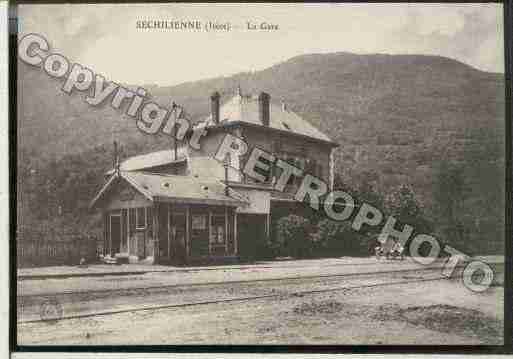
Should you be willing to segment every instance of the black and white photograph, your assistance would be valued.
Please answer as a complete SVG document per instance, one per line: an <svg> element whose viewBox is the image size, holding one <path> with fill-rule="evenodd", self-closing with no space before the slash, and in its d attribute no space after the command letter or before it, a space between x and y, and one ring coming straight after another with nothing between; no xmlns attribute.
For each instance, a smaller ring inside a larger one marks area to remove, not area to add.
<svg viewBox="0 0 513 359"><path fill-rule="evenodd" d="M15 345L26 348L185 346L432 346L510 346L512 338L505 338L505 275L507 224L508 187L507 120L504 5L500 3L209 3L21 3L16 5L16 89L14 206L14 307Z"/></svg>

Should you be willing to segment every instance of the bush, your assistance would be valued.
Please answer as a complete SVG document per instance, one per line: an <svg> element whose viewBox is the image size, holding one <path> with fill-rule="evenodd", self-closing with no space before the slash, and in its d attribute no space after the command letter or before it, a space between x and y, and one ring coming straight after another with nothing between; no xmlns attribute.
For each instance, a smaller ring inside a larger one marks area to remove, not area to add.
<svg viewBox="0 0 513 359"><path fill-rule="evenodd" d="M368 237L361 234L353 230L349 222L339 222L327 219L318 222L312 235L312 239L315 244L316 254L326 256L366 256L370 254L373 241Z"/></svg>
<svg viewBox="0 0 513 359"><path fill-rule="evenodd" d="M313 241L310 235L311 229L311 224L309 220L297 215L289 215L278 220L277 227L277 233L272 244L275 254L279 256L288 256L300 258L303 258L311 256L313 252Z"/></svg>

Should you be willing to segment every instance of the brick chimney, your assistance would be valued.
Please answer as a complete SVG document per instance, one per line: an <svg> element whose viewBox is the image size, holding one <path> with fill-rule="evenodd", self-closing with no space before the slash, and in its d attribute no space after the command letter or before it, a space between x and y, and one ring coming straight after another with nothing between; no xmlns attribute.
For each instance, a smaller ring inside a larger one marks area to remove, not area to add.
<svg viewBox="0 0 513 359"><path fill-rule="evenodd" d="M220 118L220 95L217 91L212 94L210 98L211 100L211 113L214 124L219 124Z"/></svg>
<svg viewBox="0 0 513 359"><path fill-rule="evenodd" d="M270 95L264 92L261 92L258 98L259 115L259 119L263 126L269 126L270 120Z"/></svg>

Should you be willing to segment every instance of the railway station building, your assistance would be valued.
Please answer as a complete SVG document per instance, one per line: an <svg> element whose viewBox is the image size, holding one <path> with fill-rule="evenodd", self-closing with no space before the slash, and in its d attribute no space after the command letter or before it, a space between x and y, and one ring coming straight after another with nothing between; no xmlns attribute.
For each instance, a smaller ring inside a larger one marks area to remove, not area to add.
<svg viewBox="0 0 513 359"><path fill-rule="evenodd" d="M258 147L322 179L332 187L334 175L334 150L338 145L318 129L282 104L272 102L269 94L262 92L258 95L243 95L240 88L225 103L217 92L210 97L211 114L194 125L205 126L207 133L201 140L199 150L183 145L166 150L143 154L120 161L107 174L106 182L91 203L91 208L102 213L104 250L106 255L123 259L130 263L186 264L235 261L252 256L259 244L268 240L273 232L273 226L279 216L293 213L297 207L293 196L303 178L292 177L283 192L274 191L274 183L280 174L277 166L271 166L263 182L248 177L242 172L247 156L236 159L236 167L225 166L213 157L227 133L242 139L251 147Z"/></svg>

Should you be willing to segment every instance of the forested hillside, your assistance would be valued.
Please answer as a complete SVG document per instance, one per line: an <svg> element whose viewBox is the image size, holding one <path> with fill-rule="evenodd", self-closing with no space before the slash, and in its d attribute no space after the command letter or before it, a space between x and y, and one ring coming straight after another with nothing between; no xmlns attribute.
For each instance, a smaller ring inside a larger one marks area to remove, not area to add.
<svg viewBox="0 0 513 359"><path fill-rule="evenodd" d="M262 71L187 83L172 87L144 86L161 104L167 105L171 100L181 104L195 120L209 113L209 94L216 90L226 97L231 96L239 84L244 92L267 91L275 101L285 100L290 108L321 129L340 145L336 155L336 169L342 181L349 186L375 192L383 196L401 184L410 184L425 214L435 225L435 229L451 227L461 240L502 242L504 197L504 75L482 72L449 58L415 55L358 55L347 53L300 55ZM48 217L74 229L93 227L92 217L85 210L88 201L103 181L102 172L112 165L112 141L116 138L124 147L124 156L169 147L171 140L162 136L147 136L138 131L134 122L109 107L95 108L85 104L82 94L67 95L60 91L61 82L50 78L38 69L19 63L18 80L18 162L19 224L36 227L48 222Z"/></svg>

